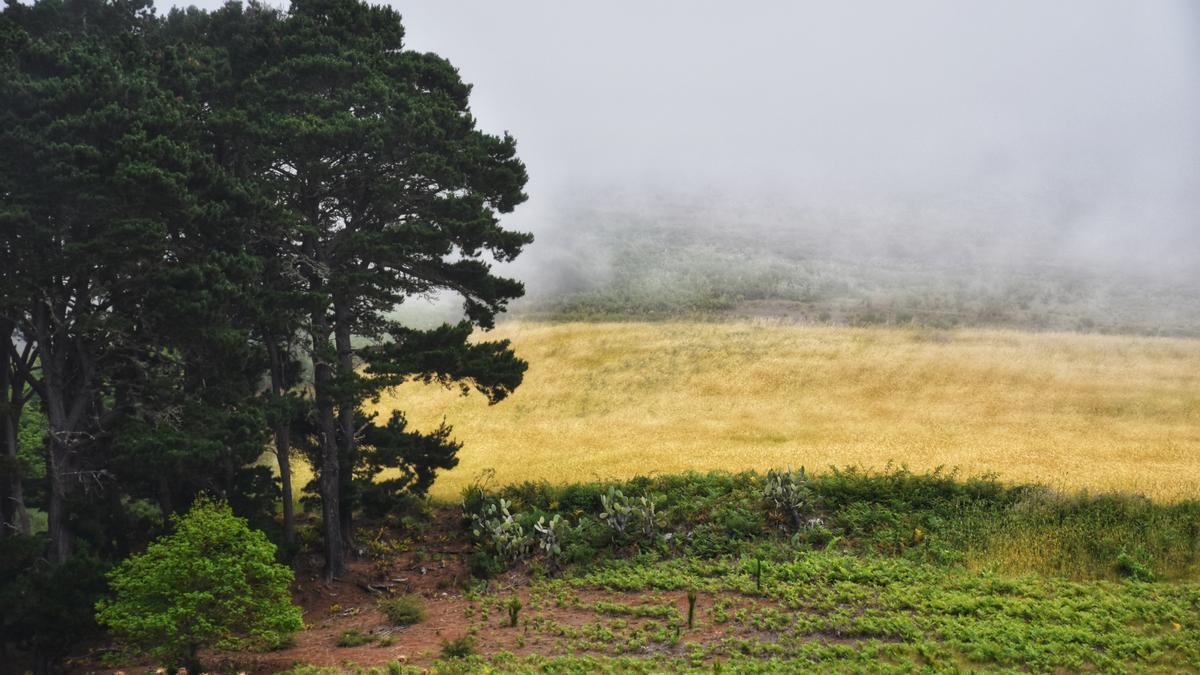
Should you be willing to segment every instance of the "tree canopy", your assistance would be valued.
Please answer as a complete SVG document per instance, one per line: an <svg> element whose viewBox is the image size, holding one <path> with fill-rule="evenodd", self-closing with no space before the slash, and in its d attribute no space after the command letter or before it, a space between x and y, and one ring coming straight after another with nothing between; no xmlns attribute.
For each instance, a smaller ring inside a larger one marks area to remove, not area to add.
<svg viewBox="0 0 1200 675"><path fill-rule="evenodd" d="M210 12L191 8L158 15L148 0L9 0L0 16L0 339L1 537L45 547L44 577L81 554L118 560L140 549L205 492L289 547L295 538L291 454L308 453L315 471L327 578L341 576L352 548L355 512L383 513L403 495L425 493L439 470L454 467L458 448L448 425L427 432L412 429L400 411L384 420L363 413L364 402L407 380L438 382L500 401L520 384L525 367L507 342L476 340L524 289L520 282L495 273L493 264L514 259L533 238L500 222L523 200L527 174L512 137L481 132L469 106L471 88L445 58L407 50L399 13L356 0L296 0L287 10L233 2ZM424 331L399 323L392 310L410 299L446 293L462 297L463 321ZM278 478L257 461L268 449L278 458ZM34 532L30 513L45 513L46 532ZM33 584L25 575L8 575L0 584ZM395 479L376 481L384 470L400 470Z"/></svg>

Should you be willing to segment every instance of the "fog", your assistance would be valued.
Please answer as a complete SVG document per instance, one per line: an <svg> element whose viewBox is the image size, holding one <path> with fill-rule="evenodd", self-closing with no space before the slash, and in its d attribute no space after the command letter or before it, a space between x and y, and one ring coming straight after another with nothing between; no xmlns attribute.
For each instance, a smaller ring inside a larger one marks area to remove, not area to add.
<svg viewBox="0 0 1200 675"><path fill-rule="evenodd" d="M811 2L612 1L600 3L431 0L393 3L404 16L410 48L445 55L475 87L471 106L485 130L512 132L530 171L529 200L505 221L539 238L511 271L527 281L533 294L553 292L559 284L602 284L614 254L606 241L664 229L674 233L657 254L672 257L672 245L698 233L790 252L789 260L900 260L932 267L969 264L993 276L1051 267L1193 285L1200 278L1200 4L1186 0Z"/></svg>

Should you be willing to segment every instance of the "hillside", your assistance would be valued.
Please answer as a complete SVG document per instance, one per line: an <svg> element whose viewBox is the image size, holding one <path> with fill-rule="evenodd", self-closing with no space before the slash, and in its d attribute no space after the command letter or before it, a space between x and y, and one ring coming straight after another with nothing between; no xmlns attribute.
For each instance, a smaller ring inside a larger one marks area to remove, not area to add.
<svg viewBox="0 0 1200 675"><path fill-rule="evenodd" d="M1071 489L1138 491L1170 502L1200 495L1200 342L1190 340L1008 331L809 327L763 322L515 324L505 323L488 336L513 339L517 353L531 363L525 382L511 398L491 408L482 398L418 384L404 386L375 405L376 410L402 409L419 428L429 429L446 419L464 446L459 467L438 478L433 494L450 500L481 471L494 468L496 484L541 479L558 482L712 469L731 470L803 465L811 469L856 464L879 468L891 462L921 469L952 466L970 474L994 472L1007 481L1038 482Z"/></svg>

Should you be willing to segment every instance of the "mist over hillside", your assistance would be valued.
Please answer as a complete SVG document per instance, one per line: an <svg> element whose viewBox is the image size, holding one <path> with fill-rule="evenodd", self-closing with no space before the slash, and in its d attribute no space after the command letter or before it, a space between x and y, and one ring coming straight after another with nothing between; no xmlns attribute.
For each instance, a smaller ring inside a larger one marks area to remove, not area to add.
<svg viewBox="0 0 1200 675"><path fill-rule="evenodd" d="M593 319L670 317L690 314L775 317L792 321L861 324L912 324L937 327L989 325L1037 329L1184 335L1200 335L1200 274L1193 242L1119 229L1101 233L1033 219L1005 222L971 222L977 213L966 207L929 208L916 203L892 209L815 208L788 202L788 195L630 194L613 191L580 196L563 206L557 217L578 227L546 232L513 272L528 283L529 296L515 307L517 315Z"/></svg>
<svg viewBox="0 0 1200 675"><path fill-rule="evenodd" d="M1192 2L977 3L930 0L916 3L749 3L735 7L718 2L610 3L595 7L533 2L469 3L470 12L431 2L402 3L412 48L443 53L474 83L473 108L483 124L514 133L530 170L529 200L506 220L538 238L509 270L527 284L529 297L513 307L516 315L588 318L647 317L691 313L770 315L817 322L1002 325L1026 328L1197 335L1200 331L1200 12Z"/></svg>

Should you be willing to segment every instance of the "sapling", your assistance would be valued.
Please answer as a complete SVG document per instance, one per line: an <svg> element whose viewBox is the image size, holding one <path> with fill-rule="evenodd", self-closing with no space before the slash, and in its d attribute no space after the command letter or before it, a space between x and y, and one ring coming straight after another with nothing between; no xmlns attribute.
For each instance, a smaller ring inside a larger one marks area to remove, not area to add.
<svg viewBox="0 0 1200 675"><path fill-rule="evenodd" d="M687 625L690 631L693 627L694 623L694 615L697 598L697 594L695 590L689 590L687 595L688 603Z"/></svg>
<svg viewBox="0 0 1200 675"><path fill-rule="evenodd" d="M509 627L517 627L519 613L522 608L522 604L520 600L517 596L513 596L506 604L509 617Z"/></svg>

